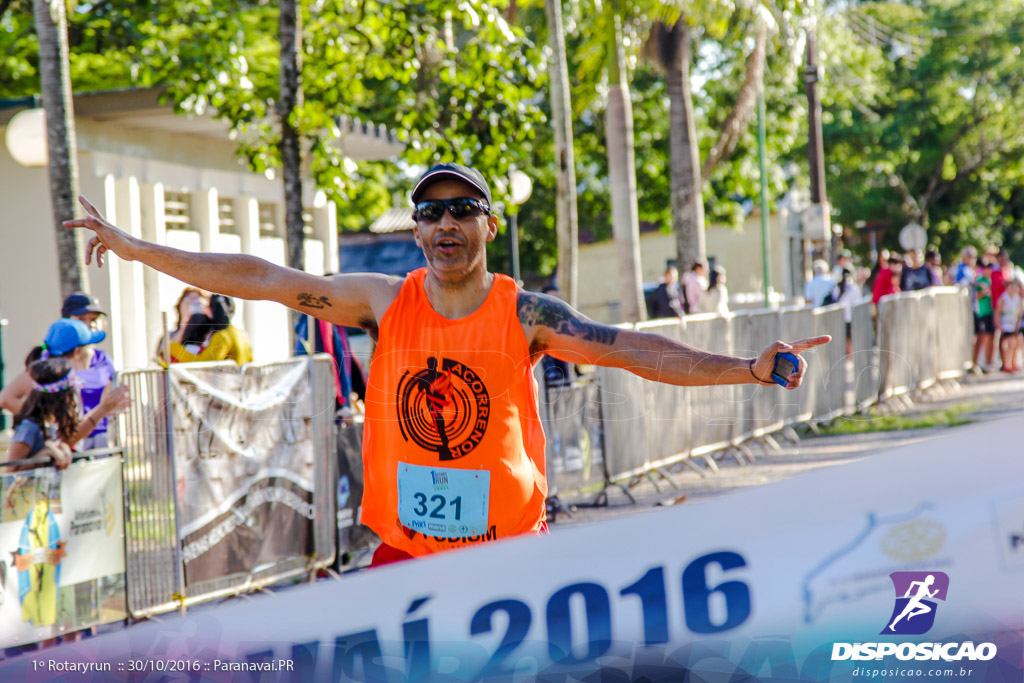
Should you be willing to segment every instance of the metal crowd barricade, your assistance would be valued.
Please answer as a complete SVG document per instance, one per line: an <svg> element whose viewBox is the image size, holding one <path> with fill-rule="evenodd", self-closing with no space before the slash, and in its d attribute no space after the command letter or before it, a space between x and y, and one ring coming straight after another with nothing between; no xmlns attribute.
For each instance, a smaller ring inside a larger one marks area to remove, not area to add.
<svg viewBox="0 0 1024 683"><path fill-rule="evenodd" d="M785 425L790 425L808 422L815 413L816 396L824 387L824 377L821 372L820 346L807 351L802 354L809 364L809 370L798 392L775 391L773 397L777 402ZM779 312L779 335L775 338L785 340L795 340L811 337L817 334L815 309L810 306L782 308Z"/></svg>
<svg viewBox="0 0 1024 683"><path fill-rule="evenodd" d="M769 387L751 384L735 387L739 406L738 415L741 420L735 438L739 441L763 436L779 430L785 425L785 416L778 400L778 395ZM780 338L780 318L778 312L771 310L758 310L736 316L733 321L734 352L738 356L756 356L768 345Z"/></svg>
<svg viewBox="0 0 1024 683"><path fill-rule="evenodd" d="M644 473L649 469L649 442L644 417L646 409L643 385L646 381L628 370L598 366L597 375L601 391L601 412L603 423L606 468L609 481L617 481ZM617 326L623 329L633 329L631 323Z"/></svg>
<svg viewBox="0 0 1024 683"><path fill-rule="evenodd" d="M687 457L691 438L690 427L692 421L688 407L688 388L659 382L645 381L640 385L644 399L643 428L647 434L648 452L648 469L653 469L671 464ZM662 320L636 324L637 331L658 334L677 342L682 342L682 332L680 320L673 318L668 320ZM680 358L666 357L650 358L650 363L658 368L666 367L678 363Z"/></svg>
<svg viewBox="0 0 1024 683"><path fill-rule="evenodd" d="M873 304L867 299L854 306L851 325L851 353L853 360L853 402L852 411L857 412L865 409L876 401L880 393L878 352L874 342L875 335L873 313Z"/></svg>
<svg viewBox="0 0 1024 683"><path fill-rule="evenodd" d="M309 410L302 412L313 437L314 460L313 527L313 556L290 559L259 567L256 571L231 575L198 583L188 582L185 574L178 516L179 503L174 468L172 413L167 369L151 368L124 371L118 376L128 385L133 404L118 421L124 450L124 478L126 529L127 602L129 614L135 618L145 618L191 604L253 590L332 564L336 550L336 501L337 471L334 423L334 368L328 356L319 354L308 359L308 380ZM267 378L296 363L295 359L264 365L238 366L231 362L187 364L190 373L234 374L244 391L257 391Z"/></svg>
<svg viewBox="0 0 1024 683"><path fill-rule="evenodd" d="M881 298L877 305L877 331L876 336L878 349L879 377L878 401L883 401L909 391L906 365L898 362L899 353L897 336L897 320L899 313L899 295L889 295Z"/></svg>
<svg viewBox="0 0 1024 683"><path fill-rule="evenodd" d="M314 485L313 555L309 557L293 557L262 565L252 572L240 572L201 582L190 581L186 572L186 604L193 604L256 590L285 580L303 576L314 570L330 566L334 561L337 541L336 500L337 467L333 425L335 394L332 361L325 353L264 364L249 364L239 368L235 363L209 364L202 368L215 370L219 373L240 373L242 395L259 392L280 373L288 372L298 362L306 362L309 368L307 373L308 413L304 407L300 420L308 423L313 439Z"/></svg>
<svg viewBox="0 0 1024 683"><path fill-rule="evenodd" d="M932 290L935 301L935 323L936 333L934 339L937 362L936 374L939 381L960 378L971 365L973 322L969 291L962 287L940 287Z"/></svg>
<svg viewBox="0 0 1024 683"><path fill-rule="evenodd" d="M177 505L172 465L169 401L166 371L160 368L129 369L119 373L119 381L128 386L132 401L130 407L116 420L124 450L125 539L126 557L127 609L132 618L144 618L176 609L184 595L183 570L175 514Z"/></svg>
<svg viewBox="0 0 1024 683"><path fill-rule="evenodd" d="M970 329L970 314L967 292L960 288L933 288L883 297L878 308L879 385L878 398L884 400L911 392L926 389L938 381L962 376L970 364L970 341L961 330Z"/></svg>
<svg viewBox="0 0 1024 683"><path fill-rule="evenodd" d="M687 316L684 326L664 320L637 324L634 329L656 332L698 348L741 356L754 356L776 339L792 339L829 334L835 341L805 352L810 367L801 392L791 394L753 385L714 387L674 387L644 380L625 369L597 368L607 481L616 482L647 473L660 466L697 457L768 434L808 419L825 420L866 409L875 402L927 387L938 380L959 377L970 364L970 312L967 292L960 288L930 288L924 291L886 296L877 308L877 327L874 318L875 306L867 299L853 306L850 327L851 355L847 357L845 309L838 305L812 309L808 307L748 311L722 318L713 315Z"/></svg>
<svg viewBox="0 0 1024 683"><path fill-rule="evenodd" d="M551 386L541 385L541 416L546 437L546 452L548 497L563 496L568 497L580 495L600 487L607 479L604 456L600 398L600 391L596 376L592 375L575 379L563 385Z"/></svg>
<svg viewBox="0 0 1024 683"><path fill-rule="evenodd" d="M904 349L909 358L914 358L911 353L916 352L916 374L913 386L914 390L924 390L935 384L938 380L939 361L938 356L938 329L936 315L936 302L935 293L930 289L926 289L913 293L912 298L918 334L914 335L908 330L904 330Z"/></svg>
<svg viewBox="0 0 1024 683"><path fill-rule="evenodd" d="M736 387L732 385L717 385L719 386L687 387L689 410L686 418L689 423L690 433L689 456L693 458L703 456L731 445L737 425L736 408ZM733 354L732 324L734 316L721 317L708 314L687 317L682 337L685 344L716 353Z"/></svg>
<svg viewBox="0 0 1024 683"><path fill-rule="evenodd" d="M814 388L813 396L814 404L813 416L815 420L829 420L848 412L846 397L847 373L847 362L845 340L845 308L841 305L837 304L813 310L813 336L830 335L833 340L829 343L809 350L803 354L809 363L808 374ZM792 334L793 339L803 335ZM784 328L786 335L791 334L789 330Z"/></svg>

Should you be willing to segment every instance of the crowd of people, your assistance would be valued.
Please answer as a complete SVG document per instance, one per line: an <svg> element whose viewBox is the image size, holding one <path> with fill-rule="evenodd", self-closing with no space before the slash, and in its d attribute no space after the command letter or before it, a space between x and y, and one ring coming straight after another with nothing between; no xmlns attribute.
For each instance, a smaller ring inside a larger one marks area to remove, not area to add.
<svg viewBox="0 0 1024 683"><path fill-rule="evenodd" d="M728 313L728 292L726 286L726 270L719 266L712 268L706 277L706 263L698 261L680 278L678 269L673 264L667 267L662 281L648 298L647 305L648 318L655 319L675 317L679 318L689 314L712 313L723 315Z"/></svg>
<svg viewBox="0 0 1024 683"><path fill-rule="evenodd" d="M77 291L64 299L60 318L49 326L41 344L30 350L25 359L25 370L0 390L0 407L14 415L14 430L6 456L9 461L48 456L58 469L65 469L72 462L72 452L106 448L111 445L108 436L110 418L130 405L129 387L116 384L116 369L110 356L96 345L107 337L102 325L107 315L95 297ZM175 307L178 317L175 329L169 336L169 349L165 352L163 341L156 350L155 357L158 361L169 355L171 362L233 360L240 365L252 361L252 352L246 333L230 324L234 306L231 298L188 287L182 293Z"/></svg>
<svg viewBox="0 0 1024 683"><path fill-rule="evenodd" d="M840 250L832 267L823 259L815 259L803 292L805 303L815 307L839 303L843 306L847 332L847 354L851 349L851 329L854 306L868 299L876 306L884 296L936 286L963 286L969 289L974 317L974 345L972 359L975 372L1018 372L1024 369L1024 269L1014 265L1005 249L989 246L980 256L974 247L965 247L957 264L944 265L937 249L912 250L902 253L881 249L872 267L856 265L851 250ZM701 313L725 314L729 312L728 293L725 287L725 269L715 266L705 278L706 264L698 261L681 278L676 266L669 266L657 288L650 293L647 302L648 316L653 319L669 318ZM999 352L999 365L995 358L996 348Z"/></svg>
<svg viewBox="0 0 1024 683"><path fill-rule="evenodd" d="M911 250L903 254L882 249L872 269L855 267L849 250L840 253L835 267L829 272L827 263L820 260L814 261L814 278L805 286L805 299L810 305L819 306L838 302L846 305L848 325L854 305L868 296L876 307L884 296L936 286L962 286L969 290L973 312L975 333L972 360L975 372L991 372L997 370L1009 373L1018 372L1024 367L1024 270L1013 264L1005 249L989 246L980 257L974 246L963 249L959 262L943 266L938 250ZM994 354L998 335L1001 364L997 368Z"/></svg>

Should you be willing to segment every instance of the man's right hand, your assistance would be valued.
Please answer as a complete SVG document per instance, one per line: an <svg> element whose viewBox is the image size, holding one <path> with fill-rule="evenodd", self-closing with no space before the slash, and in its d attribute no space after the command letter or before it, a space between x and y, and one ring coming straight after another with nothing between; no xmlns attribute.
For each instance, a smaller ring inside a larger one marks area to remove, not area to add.
<svg viewBox="0 0 1024 683"><path fill-rule="evenodd" d="M64 228L86 228L93 231L95 235L87 242L85 256L85 264L91 264L94 249L96 253L97 266L102 267L105 261L104 255L108 250L112 251L124 260L129 261L134 260L130 253L134 238L124 232L106 220L98 210L85 197L80 195L79 200L86 212L86 217L73 219L63 223Z"/></svg>

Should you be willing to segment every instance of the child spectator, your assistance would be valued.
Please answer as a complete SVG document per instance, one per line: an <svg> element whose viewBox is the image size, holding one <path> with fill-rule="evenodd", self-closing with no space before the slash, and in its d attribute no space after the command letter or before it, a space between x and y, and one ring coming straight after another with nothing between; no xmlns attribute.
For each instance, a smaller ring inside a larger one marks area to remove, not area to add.
<svg viewBox="0 0 1024 683"><path fill-rule="evenodd" d="M69 444L74 442L79 422L75 392L78 382L71 362L64 358L57 357L34 361L28 371L33 388L14 420L14 433L6 460L22 460L38 455L49 455L58 469L66 469L71 463L71 452Z"/></svg>
<svg viewBox="0 0 1024 683"><path fill-rule="evenodd" d="M1010 280L1006 285L996 304L995 319L999 321L1000 331L1000 350L1003 372L1015 372L1020 369L1015 364L1015 357L1017 349L1018 333L1024 313L1024 299L1022 299L1022 284L1016 280Z"/></svg>

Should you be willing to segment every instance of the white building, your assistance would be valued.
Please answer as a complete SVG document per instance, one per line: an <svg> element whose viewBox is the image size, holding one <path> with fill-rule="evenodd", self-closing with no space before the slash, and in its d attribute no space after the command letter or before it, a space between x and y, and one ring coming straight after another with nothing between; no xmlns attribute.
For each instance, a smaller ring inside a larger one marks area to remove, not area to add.
<svg viewBox="0 0 1024 683"><path fill-rule="evenodd" d="M213 251L252 254L283 265L286 258L282 181L251 172L237 155L226 124L212 118L174 115L172 106L159 104L160 88L75 95L80 189L114 224L144 239L192 251ZM0 146L0 203L3 207L0 229L0 317L8 320L3 339L7 381L21 370L24 355L42 340L48 326L60 316L61 301L55 239L46 167L25 167L14 160L7 146ZM148 365L163 330L162 312L171 312L170 325L175 323L173 306L185 284L144 266L112 257L109 267L89 266L89 288L109 313L107 349L120 369ZM249 332L257 363L290 356L288 310L273 302L238 301L234 323ZM335 206L306 180L307 231L304 270L317 275L338 270L338 243ZM359 160L391 158L403 149L384 130L357 124L345 123L337 143L348 157ZM11 119L29 106L22 102L0 102L0 134L6 134Z"/></svg>

